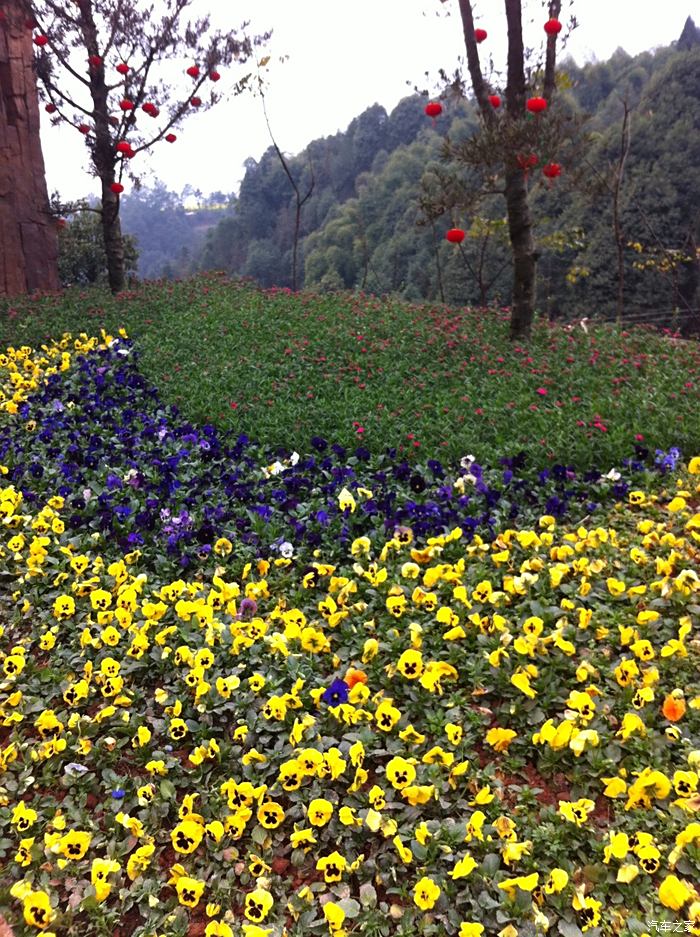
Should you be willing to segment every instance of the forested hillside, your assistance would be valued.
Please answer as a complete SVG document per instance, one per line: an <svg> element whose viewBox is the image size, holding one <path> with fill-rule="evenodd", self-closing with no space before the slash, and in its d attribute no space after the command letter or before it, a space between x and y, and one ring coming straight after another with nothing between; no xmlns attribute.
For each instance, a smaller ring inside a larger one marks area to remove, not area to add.
<svg viewBox="0 0 700 937"><path fill-rule="evenodd" d="M633 57L619 49L609 61L580 67L566 60L561 67L560 98L581 129L557 157L563 170L557 179L545 179L538 164L529 175L535 198L540 262L540 305L552 315L614 314L621 299L627 314L642 316L652 312L688 320L698 306L698 246L700 234L700 39L690 19L677 44ZM503 201L497 195L481 199L476 210L454 211L430 222L420 207L426 191L445 170L443 140L469 137L477 119L469 101L444 94L442 114L434 122L424 115L425 99L417 95L406 98L389 114L376 104L353 121L344 133L316 141L286 162L302 196L312 190L301 211L298 285L321 290L354 289L463 303L509 302L510 272ZM266 286L291 286L296 195L273 147L258 162L249 159L239 196L230 214L209 231L190 269L217 269L252 278ZM456 223L469 235L459 249L444 241L444 232Z"/></svg>

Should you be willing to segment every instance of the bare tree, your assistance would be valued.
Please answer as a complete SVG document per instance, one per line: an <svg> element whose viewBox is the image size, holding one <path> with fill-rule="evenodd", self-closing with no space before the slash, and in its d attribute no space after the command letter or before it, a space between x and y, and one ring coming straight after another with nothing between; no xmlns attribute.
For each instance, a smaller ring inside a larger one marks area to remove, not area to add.
<svg viewBox="0 0 700 937"><path fill-rule="evenodd" d="M162 142L175 143L175 131L191 113L208 109L221 99L215 90L222 67L246 63L256 46L268 38L267 34L249 39L242 30L224 33L212 29L209 18L186 19L192 0L161 0L159 16L152 5L127 0L24 0L27 14L35 19L36 68L46 100L46 108L55 123L68 123L84 136L93 174L101 180L102 222L110 287L115 293L125 287L123 246L119 216L119 196L123 188L123 179L131 175L129 161ZM168 68L169 60L185 59L187 90L172 80L172 67ZM233 95L247 88L251 75L244 74L232 86Z"/></svg>

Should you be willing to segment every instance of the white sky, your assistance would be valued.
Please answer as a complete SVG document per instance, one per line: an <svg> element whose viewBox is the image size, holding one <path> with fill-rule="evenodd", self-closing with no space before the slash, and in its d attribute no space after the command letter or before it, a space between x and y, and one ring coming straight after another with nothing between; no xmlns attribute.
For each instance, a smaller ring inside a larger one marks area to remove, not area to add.
<svg viewBox="0 0 700 937"><path fill-rule="evenodd" d="M294 0L193 0L194 10L210 10L218 28L234 28L249 19L251 32L273 29L268 51L271 55L266 96L271 125L281 149L296 154L311 140L341 131L368 106L380 102L388 111L414 87L436 88L439 67L452 71L464 49L457 0ZM179 192L188 183L206 193L217 190L236 191L244 173L242 162L248 157L258 159L270 144L259 101L246 94L222 102L207 113L194 114L178 130L176 144L161 143L147 156L138 157L145 185L160 179L171 189ZM677 40L688 14L700 25L700 0L667 0L662 4L633 0L576 0L572 7L564 0L562 21L573 11L579 23L566 48L579 64L594 58L605 60L620 46L632 55ZM75 198L98 191L88 173L84 140L76 129L52 127L42 110L42 136L49 191L59 190L63 198ZM476 22L490 34L479 50L496 58L505 54L504 4L498 0L482 0L476 4ZM526 17L532 20L530 42L539 42L545 17L542 0L525 0ZM224 74L216 89L233 84L232 76Z"/></svg>

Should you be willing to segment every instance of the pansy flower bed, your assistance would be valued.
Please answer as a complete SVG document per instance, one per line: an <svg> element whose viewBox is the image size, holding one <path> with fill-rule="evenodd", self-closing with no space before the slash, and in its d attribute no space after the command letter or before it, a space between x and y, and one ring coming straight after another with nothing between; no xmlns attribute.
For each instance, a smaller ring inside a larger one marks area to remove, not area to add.
<svg viewBox="0 0 700 937"><path fill-rule="evenodd" d="M7 353L0 468L0 773L0 909L15 934L176 935L418 935L653 934L655 925L681 921L700 934L700 711L699 650L700 458L681 465L679 453L659 453L654 474L644 469L641 454L612 472L585 479L564 465L544 478L513 461L487 470L468 457L458 468L367 458L317 442L314 455L271 454L253 443L177 422L137 372L128 341L82 337L77 342Z"/></svg>

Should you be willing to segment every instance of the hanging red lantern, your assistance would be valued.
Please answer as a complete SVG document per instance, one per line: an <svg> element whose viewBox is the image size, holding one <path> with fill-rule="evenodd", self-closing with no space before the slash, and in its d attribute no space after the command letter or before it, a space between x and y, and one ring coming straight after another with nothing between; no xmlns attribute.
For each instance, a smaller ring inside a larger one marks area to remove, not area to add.
<svg viewBox="0 0 700 937"><path fill-rule="evenodd" d="M187 68L186 73L189 76L193 78L198 78L200 74L200 69L196 64Z"/></svg>
<svg viewBox="0 0 700 937"><path fill-rule="evenodd" d="M552 162L545 165L542 171L544 176L550 179L556 178L561 175L561 165L555 162Z"/></svg>
<svg viewBox="0 0 700 937"><path fill-rule="evenodd" d="M56 105L52 103L48 103L45 107L45 111L50 114L51 114L55 113L57 109Z"/></svg>
<svg viewBox="0 0 700 937"><path fill-rule="evenodd" d="M552 18L544 24L544 30L548 36L555 36L562 30L562 25L560 21L555 18Z"/></svg>
<svg viewBox="0 0 700 937"><path fill-rule="evenodd" d="M116 151L121 154L126 155L132 152L132 147L127 141L123 140L116 143Z"/></svg>
<svg viewBox="0 0 700 937"><path fill-rule="evenodd" d="M527 174L531 168L532 168L538 163L538 157L534 154L519 154L516 158L519 167Z"/></svg>
<svg viewBox="0 0 700 937"><path fill-rule="evenodd" d="M38 47L42 47L46 45L49 41L46 35L41 34L34 37L33 43Z"/></svg>
<svg viewBox="0 0 700 937"><path fill-rule="evenodd" d="M120 75L126 75L129 71L129 66L125 63L120 63L116 66L116 70Z"/></svg>
<svg viewBox="0 0 700 937"><path fill-rule="evenodd" d="M116 194L120 194L124 192L124 187L121 183L113 182L110 187L111 191Z"/></svg>
<svg viewBox="0 0 700 937"><path fill-rule="evenodd" d="M547 101L542 97L533 97L527 100L527 109L530 113L537 114L544 112L547 108Z"/></svg>
<svg viewBox="0 0 700 937"><path fill-rule="evenodd" d="M477 28L474 32L474 36L477 43L480 43L487 39L488 34L487 31L481 28Z"/></svg>
<svg viewBox="0 0 700 937"><path fill-rule="evenodd" d="M157 116L159 112L157 106L151 102L147 102L142 105L142 110L146 113L153 117Z"/></svg>
<svg viewBox="0 0 700 937"><path fill-rule="evenodd" d="M89 125L85 124L80 124L79 126L78 124L78 129L83 135L87 135L90 131L90 129Z"/></svg>
<svg viewBox="0 0 700 937"><path fill-rule="evenodd" d="M438 102L429 102L425 107L424 111L427 116L434 119L441 114L443 109L441 104Z"/></svg>
<svg viewBox="0 0 700 937"><path fill-rule="evenodd" d="M212 70L209 75L210 80L214 82L216 82L220 80L221 76L219 72L215 70Z"/></svg>
<svg viewBox="0 0 700 937"><path fill-rule="evenodd" d="M122 111L126 112L130 111L134 109L134 103L128 99L124 99L120 102L119 106Z"/></svg>
<svg viewBox="0 0 700 937"><path fill-rule="evenodd" d="M202 103L202 99L196 96L191 98L190 102L193 107L200 107Z"/></svg>
<svg viewBox="0 0 700 937"><path fill-rule="evenodd" d="M173 133L169 133L165 136L165 140L170 143L174 143L177 139L177 136Z"/></svg>
<svg viewBox="0 0 700 937"><path fill-rule="evenodd" d="M489 101L493 108L498 109L501 104L501 100L500 96L496 94L491 94L493 95L489 95Z"/></svg>
<svg viewBox="0 0 700 937"><path fill-rule="evenodd" d="M451 228L446 233L446 238L448 242L456 244L460 244L465 238L465 231L460 228Z"/></svg>
<svg viewBox="0 0 700 937"><path fill-rule="evenodd" d="M88 62L90 66L95 68L99 67L102 63L102 58L98 55L90 55L88 58Z"/></svg>

